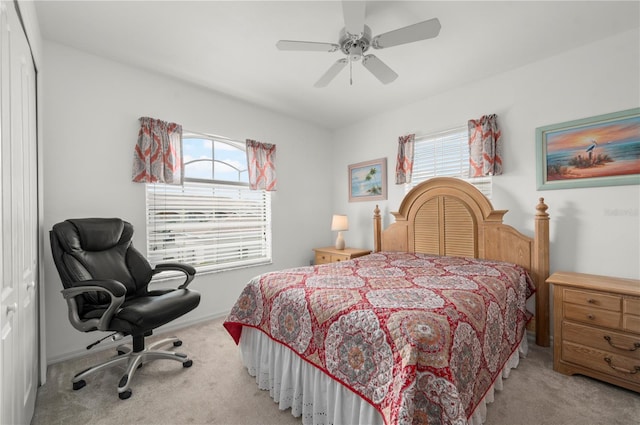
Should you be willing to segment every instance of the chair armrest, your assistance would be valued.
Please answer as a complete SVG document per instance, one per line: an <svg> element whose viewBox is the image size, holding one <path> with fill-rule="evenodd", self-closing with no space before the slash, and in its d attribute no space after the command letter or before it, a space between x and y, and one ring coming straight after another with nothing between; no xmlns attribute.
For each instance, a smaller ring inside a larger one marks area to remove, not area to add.
<svg viewBox="0 0 640 425"><path fill-rule="evenodd" d="M181 263L162 263L156 265L152 272L153 275L163 272L168 271L177 271L181 272L185 274L185 281L177 289L185 289L194 278L196 273L196 269L192 266L187 264Z"/></svg>
<svg viewBox="0 0 640 425"><path fill-rule="evenodd" d="M108 325L116 312L125 301L126 287L121 282L114 280L88 280L73 283L72 286L61 291L68 304L69 310L69 320L76 329L86 332L95 329L103 331L108 330ZM110 305L100 318L81 320L79 314L77 303L74 297L91 292L106 292L110 297Z"/></svg>
<svg viewBox="0 0 640 425"><path fill-rule="evenodd" d="M119 281L111 279L102 279L98 280L96 279L94 280L90 280L74 282L71 283L72 287L66 289L62 291L63 293L68 290L81 288L85 288L98 286L104 291L109 293L113 297L122 297L126 295L126 286ZM87 289L81 292L87 292L97 290L95 289Z"/></svg>

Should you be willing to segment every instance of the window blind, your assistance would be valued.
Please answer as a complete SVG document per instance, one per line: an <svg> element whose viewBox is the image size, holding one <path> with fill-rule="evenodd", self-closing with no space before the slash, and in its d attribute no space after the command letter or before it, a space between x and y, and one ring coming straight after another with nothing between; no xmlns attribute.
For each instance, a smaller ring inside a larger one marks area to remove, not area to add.
<svg viewBox="0 0 640 425"><path fill-rule="evenodd" d="M406 193L418 184L432 177L457 177L469 182L478 188L487 198L491 199L492 185L491 176L475 178L469 178L469 163L468 128L464 126L438 133L422 136L415 139L412 181L405 186Z"/></svg>
<svg viewBox="0 0 640 425"><path fill-rule="evenodd" d="M200 271L211 271L271 262L271 211L270 193L265 191L252 191L244 184L216 184L191 181L185 181L183 186L158 184L146 184L147 210L147 237L148 259L153 264L175 261L191 264Z"/></svg>

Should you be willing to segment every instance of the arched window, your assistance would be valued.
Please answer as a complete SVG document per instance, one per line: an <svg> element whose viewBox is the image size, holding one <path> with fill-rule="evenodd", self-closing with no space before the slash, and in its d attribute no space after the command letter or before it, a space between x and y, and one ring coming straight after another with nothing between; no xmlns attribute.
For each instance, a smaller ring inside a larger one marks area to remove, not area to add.
<svg viewBox="0 0 640 425"><path fill-rule="evenodd" d="M214 181L240 183L248 184L248 177L245 147L243 143L222 139L187 134L183 135L183 147L185 180L194 181Z"/></svg>

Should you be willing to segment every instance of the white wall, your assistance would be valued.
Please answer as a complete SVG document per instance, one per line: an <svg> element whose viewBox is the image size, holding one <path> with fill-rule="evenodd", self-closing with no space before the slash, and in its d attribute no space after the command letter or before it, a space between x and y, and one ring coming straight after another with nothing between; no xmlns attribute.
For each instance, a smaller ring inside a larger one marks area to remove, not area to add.
<svg viewBox="0 0 640 425"><path fill-rule="evenodd" d="M496 112L502 130L504 143L504 174L494 179L493 206L498 209L510 209L504 221L533 236L533 217L538 198L544 196L551 219L551 271L562 270L636 278L640 278L640 190L638 186L624 186L538 191L536 187L536 148L535 129L539 127L632 108L640 106L640 33L633 30L545 60L455 89L396 110L386 112L338 131L334 140L335 209L346 212L350 218L350 230L346 234L349 244L357 246L371 246L373 239L370 223L375 202L348 203L347 170L348 164L384 157L388 159L389 200L379 202L386 227L393 219L388 212L396 211L404 194L404 186L395 186L395 160L398 136L410 133L421 135L448 129L465 124L469 119Z"/></svg>
<svg viewBox="0 0 640 425"><path fill-rule="evenodd" d="M91 55L51 42L45 42L44 103L43 124L45 140L43 156L44 170L44 232L57 222L74 217L121 217L131 222L136 230L134 245L145 253L145 185L131 182L132 158L141 116L149 116L182 124L185 129L221 135L243 141L248 138L277 144L278 191L272 195L273 239L273 265L201 275L189 286L203 293L200 307L174 323L184 323L227 313L247 281L255 275L272 270L309 264L313 255L312 248L330 242L331 187L326 180L326 171L330 163L330 149L326 145L332 136L329 131L200 88ZM96 334L81 334L69 325L66 305L60 293L62 287L47 245L45 251L47 359L52 362L81 352L83 347L97 338Z"/></svg>

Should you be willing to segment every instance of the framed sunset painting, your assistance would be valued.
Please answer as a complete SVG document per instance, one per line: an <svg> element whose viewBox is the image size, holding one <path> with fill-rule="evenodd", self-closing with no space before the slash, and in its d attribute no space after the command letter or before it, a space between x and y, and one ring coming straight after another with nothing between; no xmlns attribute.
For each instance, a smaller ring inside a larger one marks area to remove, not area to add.
<svg viewBox="0 0 640 425"><path fill-rule="evenodd" d="M542 127L536 128L537 182L538 190L559 189L619 185L640 184L640 107L628 110Z"/></svg>

